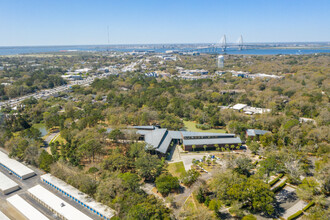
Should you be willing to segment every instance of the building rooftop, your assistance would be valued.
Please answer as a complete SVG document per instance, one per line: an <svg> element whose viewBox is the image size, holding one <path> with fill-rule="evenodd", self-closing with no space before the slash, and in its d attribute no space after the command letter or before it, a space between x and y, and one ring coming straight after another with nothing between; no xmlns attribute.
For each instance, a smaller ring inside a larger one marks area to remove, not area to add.
<svg viewBox="0 0 330 220"><path fill-rule="evenodd" d="M39 185L36 185L28 190L28 192L39 200L43 203L50 207L56 212L63 216L64 218L69 219L89 220L93 219L89 217L77 209L58 197L43 187ZM41 218L30 218L33 219L37 219L39 220Z"/></svg>
<svg viewBox="0 0 330 220"><path fill-rule="evenodd" d="M29 168L21 163L15 160L8 157L8 155L0 151L0 163L2 164L17 174L22 177L29 174L34 173L34 171Z"/></svg>
<svg viewBox="0 0 330 220"><path fill-rule="evenodd" d="M18 195L14 195L14 196L7 198L7 201L13 206L28 219L35 220L33 219L42 220L47 220L49 219L45 216L39 211L31 205Z"/></svg>
<svg viewBox="0 0 330 220"><path fill-rule="evenodd" d="M246 107L248 105L246 104L236 104L231 108L235 110L240 110Z"/></svg>
<svg viewBox="0 0 330 220"><path fill-rule="evenodd" d="M263 134L270 133L270 131L263 130L253 129L252 129L247 129L247 130L246 132L248 136L265 135Z"/></svg>
<svg viewBox="0 0 330 220"><path fill-rule="evenodd" d="M203 139L185 139L183 140L183 144L188 146L197 145L205 145L226 144L241 144L242 142L240 138L238 137L234 138L221 138Z"/></svg>
<svg viewBox="0 0 330 220"><path fill-rule="evenodd" d="M12 180L8 177L2 173L0 171L0 190L3 192L14 187L16 187L19 185L14 181Z"/></svg>
<svg viewBox="0 0 330 220"><path fill-rule="evenodd" d="M10 220L5 214L0 211L0 219L3 220Z"/></svg>
<svg viewBox="0 0 330 220"><path fill-rule="evenodd" d="M82 192L58 178L48 173L41 176L41 178L51 183L65 192L69 194L80 201L81 202L87 205L100 213L110 219L115 213L116 212L107 206L95 201L95 200L86 194Z"/></svg>

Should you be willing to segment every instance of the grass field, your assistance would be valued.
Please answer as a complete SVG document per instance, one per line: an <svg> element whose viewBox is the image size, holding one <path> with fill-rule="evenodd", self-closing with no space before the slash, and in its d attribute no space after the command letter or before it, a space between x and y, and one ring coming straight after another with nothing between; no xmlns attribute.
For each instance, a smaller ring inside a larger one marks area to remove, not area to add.
<svg viewBox="0 0 330 220"><path fill-rule="evenodd" d="M183 121L184 123L184 125L187 131L196 132L202 132L219 133L225 133L226 131L222 129L214 129L204 130L196 128L196 126L194 126L198 123L191 121Z"/></svg>
<svg viewBox="0 0 330 220"><path fill-rule="evenodd" d="M184 165L182 161L181 162L171 163L168 164L168 170L172 175L176 177L180 177L185 171Z"/></svg>

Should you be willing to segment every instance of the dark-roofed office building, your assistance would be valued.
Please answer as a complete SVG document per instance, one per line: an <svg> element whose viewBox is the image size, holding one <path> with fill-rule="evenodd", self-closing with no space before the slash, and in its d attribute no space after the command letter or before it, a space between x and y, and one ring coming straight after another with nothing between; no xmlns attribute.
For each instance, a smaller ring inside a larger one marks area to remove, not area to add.
<svg viewBox="0 0 330 220"><path fill-rule="evenodd" d="M265 130L251 129L247 129L246 134L246 138L249 138L257 140L259 139L259 136L261 136L267 133L272 133L269 131Z"/></svg>
<svg viewBox="0 0 330 220"><path fill-rule="evenodd" d="M169 131L165 128L160 128L152 126L136 126L133 128L137 129L137 133L141 135L141 140L144 140L147 144L146 148L154 150L158 153L165 155L169 150L171 142L182 143L185 151L200 150L204 149L205 144L208 150L216 149L216 146L220 147L224 147L228 145L240 146L242 142L240 138L235 136L235 134L211 133L198 132L178 131ZM195 146L195 149L192 147Z"/></svg>

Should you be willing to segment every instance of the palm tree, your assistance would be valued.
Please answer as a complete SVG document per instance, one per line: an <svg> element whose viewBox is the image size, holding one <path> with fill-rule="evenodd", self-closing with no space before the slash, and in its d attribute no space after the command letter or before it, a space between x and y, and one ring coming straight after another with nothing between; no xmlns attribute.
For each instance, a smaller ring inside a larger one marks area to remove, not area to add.
<svg viewBox="0 0 330 220"><path fill-rule="evenodd" d="M203 147L206 152L207 146L208 145L204 145Z"/></svg>
<svg viewBox="0 0 330 220"><path fill-rule="evenodd" d="M236 149L239 150L240 148L240 146L236 146Z"/></svg>
<svg viewBox="0 0 330 220"><path fill-rule="evenodd" d="M226 143L225 148L228 149L229 147L228 143L227 145Z"/></svg>
<svg viewBox="0 0 330 220"><path fill-rule="evenodd" d="M216 144L214 145L217 151L219 151L219 149L220 149L218 144Z"/></svg>
<svg viewBox="0 0 330 220"><path fill-rule="evenodd" d="M196 146L197 145L192 145L193 152L195 150Z"/></svg>
<svg viewBox="0 0 330 220"><path fill-rule="evenodd" d="M221 147L221 151L224 152L225 150L225 148L223 147Z"/></svg>
<svg viewBox="0 0 330 220"><path fill-rule="evenodd" d="M230 147L233 151L235 147L236 146L232 145Z"/></svg>

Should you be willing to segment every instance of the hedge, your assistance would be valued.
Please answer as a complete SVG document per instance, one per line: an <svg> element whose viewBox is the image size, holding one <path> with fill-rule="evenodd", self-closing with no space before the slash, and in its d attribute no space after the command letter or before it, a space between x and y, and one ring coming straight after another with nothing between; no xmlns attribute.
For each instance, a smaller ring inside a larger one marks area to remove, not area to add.
<svg viewBox="0 0 330 220"><path fill-rule="evenodd" d="M304 211L300 210L299 211L292 215L287 218L287 220L292 220L297 218L303 214L303 212Z"/></svg>
<svg viewBox="0 0 330 220"><path fill-rule="evenodd" d="M285 175L283 174L282 172L279 176L270 182L269 183L270 186L272 186L276 184L280 179L281 178Z"/></svg>
<svg viewBox="0 0 330 220"><path fill-rule="evenodd" d="M309 208L315 204L315 202L313 201L311 202L303 208L303 210L304 212L308 210Z"/></svg>
<svg viewBox="0 0 330 220"><path fill-rule="evenodd" d="M284 181L284 182L280 184L280 185L273 189L274 194L275 193L279 191L283 188L284 188L285 184L286 186L286 181Z"/></svg>
<svg viewBox="0 0 330 220"><path fill-rule="evenodd" d="M276 184L279 180L281 178L278 177L269 182L269 185L272 186Z"/></svg>

